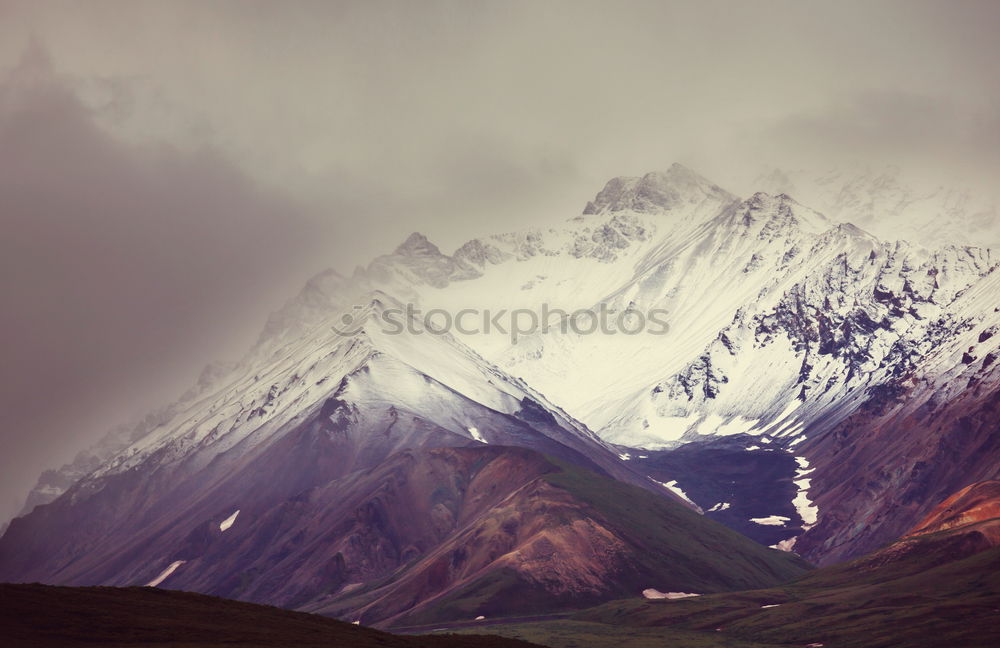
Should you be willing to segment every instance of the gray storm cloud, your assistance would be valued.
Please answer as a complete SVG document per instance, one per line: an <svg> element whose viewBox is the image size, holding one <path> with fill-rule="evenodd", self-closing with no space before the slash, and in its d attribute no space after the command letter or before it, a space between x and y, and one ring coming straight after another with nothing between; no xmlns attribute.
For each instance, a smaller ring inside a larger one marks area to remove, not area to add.
<svg viewBox="0 0 1000 648"><path fill-rule="evenodd" d="M117 142L96 125L92 115L52 73L44 56L34 50L17 66L0 92L0 292L3 296L0 409L3 413L3 448L0 482L6 513L43 464L63 459L112 417L125 415L149 402L150 393L179 393L181 381L190 379L193 362L235 351L228 339L247 343L239 317L258 316L258 298L277 299L275 289L291 259L310 253L309 230L295 203L263 191L226 160L209 151L183 153L164 145L138 147Z"/></svg>
<svg viewBox="0 0 1000 648"><path fill-rule="evenodd" d="M999 4L992 2L696 2L108 2L36 2L0 0L0 244L2 317L0 519L14 511L40 470L65 459L127 413L173 397L207 360L236 355L252 340L266 317L313 272L332 265L343 272L394 246L412 230L424 231L446 251L479 234L574 215L612 175L634 175L682 161L726 188L746 193L762 166L826 166L849 159L916 168L932 177L961 177L991 190L1000 168Z"/></svg>

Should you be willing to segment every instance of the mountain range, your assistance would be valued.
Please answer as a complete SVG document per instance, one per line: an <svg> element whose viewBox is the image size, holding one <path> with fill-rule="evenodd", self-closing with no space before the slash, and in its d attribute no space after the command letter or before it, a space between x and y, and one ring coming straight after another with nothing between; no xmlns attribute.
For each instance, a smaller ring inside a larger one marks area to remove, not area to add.
<svg viewBox="0 0 1000 648"><path fill-rule="evenodd" d="M886 238L892 227L869 228L883 205L843 198L834 210L808 207L782 191L739 198L681 165L665 171L611 179L576 216L467 242L447 255L419 232L349 276L325 270L268 319L256 344L238 363L210 365L183 398L112 434L61 471L47 472L0 540L0 580L68 585L153 585L287 607L385 627L576 610L651 591L663 594L707 594L774 587L804 576L812 564L833 570L920 543L912 538L949 531L965 520L934 508L951 496L963 503L1000 476L1000 334L1000 261L988 246ZM419 313L473 313L556 312L555 327L429 330ZM575 325L599 312L664 315L668 330L590 331Z"/></svg>

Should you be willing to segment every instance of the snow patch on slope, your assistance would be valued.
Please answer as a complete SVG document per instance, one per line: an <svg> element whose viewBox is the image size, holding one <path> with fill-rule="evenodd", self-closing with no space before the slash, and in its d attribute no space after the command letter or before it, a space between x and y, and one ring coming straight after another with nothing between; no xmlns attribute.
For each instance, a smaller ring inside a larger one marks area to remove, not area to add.
<svg viewBox="0 0 1000 648"><path fill-rule="evenodd" d="M643 590L642 594L644 598L652 600L673 600L696 597L701 595L697 593L673 592L662 592L654 588L650 588Z"/></svg>
<svg viewBox="0 0 1000 648"><path fill-rule="evenodd" d="M785 526L786 522L790 521L790 518L784 516L774 515L770 515L770 516L758 518L752 518L748 521L761 525L772 526Z"/></svg>
<svg viewBox="0 0 1000 648"><path fill-rule="evenodd" d="M219 528L221 532L224 532L231 528L235 522L241 510L237 510L227 518L220 523Z"/></svg>
<svg viewBox="0 0 1000 648"><path fill-rule="evenodd" d="M813 527L817 522L819 510L817 506L809 499L808 492L811 480L807 478L803 479L804 476L812 472L816 468L809 468L809 461L804 457L795 457L799 467L796 472L794 483L799 489L798 493L793 501L796 510L804 522L804 531Z"/></svg>
<svg viewBox="0 0 1000 648"><path fill-rule="evenodd" d="M479 431L476 427L469 427L468 431L476 441L484 444L488 444L488 442Z"/></svg>
<svg viewBox="0 0 1000 648"><path fill-rule="evenodd" d="M170 576L182 565L187 561L179 560L173 562L154 579L145 585L148 587L156 587L159 585Z"/></svg>
<svg viewBox="0 0 1000 648"><path fill-rule="evenodd" d="M662 482L649 477L650 480L669 490L691 504L701 513L701 508L692 500L687 495L678 485L677 480L672 480L668 482Z"/></svg>

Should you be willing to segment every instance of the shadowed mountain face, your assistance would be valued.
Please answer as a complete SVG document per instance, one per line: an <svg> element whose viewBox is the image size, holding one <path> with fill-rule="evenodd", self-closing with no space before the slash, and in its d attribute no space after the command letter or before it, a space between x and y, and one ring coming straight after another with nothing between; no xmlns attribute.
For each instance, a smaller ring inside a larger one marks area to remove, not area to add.
<svg viewBox="0 0 1000 648"><path fill-rule="evenodd" d="M682 484L685 495L700 504L706 517L717 521L766 546L772 546L802 531L802 522L793 503L797 489L792 477L798 467L793 454L757 446L748 450L743 444L718 441L711 444L688 444L671 451L653 451L630 462L661 483L675 482Z"/></svg>
<svg viewBox="0 0 1000 648"><path fill-rule="evenodd" d="M566 463L556 463L531 450L489 445L405 450L368 469L341 474L329 468L344 451L322 434L289 434L231 477L205 489L203 495L178 508L162 505L161 521L152 529L108 531L107 549L94 544L80 551L81 535L67 528L52 546L82 553L56 573L68 583L142 584L146 583L319 612L369 624L389 625L402 618L436 621L574 608L656 587L680 591L717 591L776 583L802 572L804 565L791 556L763 548L664 497ZM130 499L139 484L110 482L102 492L118 492L112 501L97 494L82 507L84 517L107 505L136 506ZM20 533L47 524L41 513L61 506L58 501L18 524ZM20 563L21 580L35 579L48 563Z"/></svg>
<svg viewBox="0 0 1000 648"><path fill-rule="evenodd" d="M13 648L79 648L85 646L184 646L190 648L208 648L228 646L327 648L490 648L529 648L532 644L493 636L458 637L454 636L417 637L396 636L323 617L189 593L147 588L80 588L0 584L0 633L4 645Z"/></svg>

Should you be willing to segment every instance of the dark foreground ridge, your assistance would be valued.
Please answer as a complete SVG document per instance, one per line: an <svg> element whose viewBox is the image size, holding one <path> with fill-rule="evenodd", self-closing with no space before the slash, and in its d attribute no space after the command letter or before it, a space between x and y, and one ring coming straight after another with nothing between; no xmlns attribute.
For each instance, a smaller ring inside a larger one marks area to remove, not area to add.
<svg viewBox="0 0 1000 648"><path fill-rule="evenodd" d="M86 646L143 647L205 648L219 646L250 648L285 647L390 648L531 648L533 644L495 636L398 636L312 614L297 612L192 593L140 587L62 587L33 584L0 584L0 644L8 648L56 648Z"/></svg>

